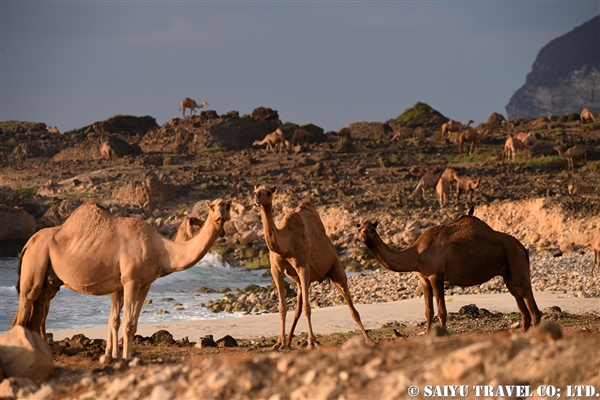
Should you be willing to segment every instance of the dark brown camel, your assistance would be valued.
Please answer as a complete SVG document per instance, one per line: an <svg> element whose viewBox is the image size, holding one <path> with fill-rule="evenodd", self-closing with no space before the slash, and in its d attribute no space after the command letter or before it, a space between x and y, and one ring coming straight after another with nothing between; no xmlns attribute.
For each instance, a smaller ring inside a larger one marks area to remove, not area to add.
<svg viewBox="0 0 600 400"><path fill-rule="evenodd" d="M444 296L444 285L469 286L478 285L488 281L498 275L502 276L509 291L515 298L522 317L522 330L527 331L532 322L536 326L540 321L541 315L534 298L531 284L529 259L527 251L517 239L507 234L493 230L484 222L473 216L463 216L454 222L429 228L411 245L400 251L389 248L382 240L376 230L377 222L364 222L358 226L359 239L365 244L371 253L385 268L397 272L417 272L424 294L427 325L427 331L430 331L434 314L432 294L437 300L438 314L441 326L446 327L447 313Z"/></svg>

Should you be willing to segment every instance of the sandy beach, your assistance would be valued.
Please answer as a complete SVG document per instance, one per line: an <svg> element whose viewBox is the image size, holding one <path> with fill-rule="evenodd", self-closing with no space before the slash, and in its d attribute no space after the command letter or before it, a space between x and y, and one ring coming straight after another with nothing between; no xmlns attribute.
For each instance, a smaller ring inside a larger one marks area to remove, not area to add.
<svg viewBox="0 0 600 400"><path fill-rule="evenodd" d="M163 329L169 331L176 340L186 337L193 342L206 335L212 335L217 339L229 334L235 338L243 339L273 336L279 334L279 315L275 313L232 318L150 324L138 325L137 335L150 336L155 332ZM393 302L372 304L357 304L356 307L366 329L380 328L385 322L398 321L407 325L411 325L424 320L424 302L421 297ZM350 314L348 306L335 306L324 308L317 308L312 310L313 331L317 334L352 331L358 329ZM507 313L518 311L514 298L508 293L501 294L457 295L446 297L447 312L457 312L463 305L474 304L481 308ZM540 310L552 306L559 306L563 311L571 313L600 312L600 298L583 298L569 297L569 294L548 292L535 292L535 298ZM107 334L107 324L99 327L93 328L53 331L54 340L61 340L80 333L90 338L105 338ZM296 329L297 334L306 331L305 317L302 316ZM293 310L288 310L286 326L287 331L293 319Z"/></svg>

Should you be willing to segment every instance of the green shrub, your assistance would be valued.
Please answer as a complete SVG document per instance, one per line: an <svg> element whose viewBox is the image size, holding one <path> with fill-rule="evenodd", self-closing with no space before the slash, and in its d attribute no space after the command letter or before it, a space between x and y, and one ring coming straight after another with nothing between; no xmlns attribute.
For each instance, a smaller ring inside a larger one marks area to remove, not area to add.
<svg viewBox="0 0 600 400"><path fill-rule="evenodd" d="M418 102L411 108L406 109L397 119L396 122L400 124L407 125L415 122L415 121L427 119L434 111L430 106L424 103Z"/></svg>
<svg viewBox="0 0 600 400"><path fill-rule="evenodd" d="M29 187L31 188L17 188L16 190L19 196L25 198L31 198L37 195L38 189L34 187Z"/></svg>

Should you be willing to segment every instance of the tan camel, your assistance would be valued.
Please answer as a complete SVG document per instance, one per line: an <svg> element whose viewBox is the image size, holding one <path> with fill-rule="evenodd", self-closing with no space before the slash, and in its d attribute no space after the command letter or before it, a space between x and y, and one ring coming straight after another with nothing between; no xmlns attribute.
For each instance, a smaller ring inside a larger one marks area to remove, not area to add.
<svg viewBox="0 0 600 400"><path fill-rule="evenodd" d="M471 143L469 151L469 155L471 155L474 148L477 148L479 142L486 137L490 132L487 130L480 132L476 129L471 128L464 131L459 134L458 139L458 144L459 152L463 152L463 143L467 142Z"/></svg>
<svg viewBox="0 0 600 400"><path fill-rule="evenodd" d="M438 315L441 326L446 327L447 313L444 296L444 285L469 286L478 285L488 281L498 275L502 276L509 291L515 298L522 317L522 331L528 330L531 324L539 325L541 315L534 298L531 284L529 258L527 251L517 239L510 235L493 230L484 222L473 216L463 216L453 222L428 228L414 243L402 250L391 249L383 242L376 230L377 222L364 222L358 226L359 239L365 244L373 256L387 269L397 272L416 272L419 277L424 296L427 326L427 333L431 330L434 315L433 296L437 299Z"/></svg>
<svg viewBox="0 0 600 400"><path fill-rule="evenodd" d="M536 126L537 125L541 125L546 124L551 122L551 121L548 117L544 116L542 116L532 122L532 125Z"/></svg>
<svg viewBox="0 0 600 400"><path fill-rule="evenodd" d="M537 138L533 132L520 132L514 137L517 139L521 141L525 147L531 147L535 145L537 141Z"/></svg>
<svg viewBox="0 0 600 400"><path fill-rule="evenodd" d="M478 188L482 177L478 177L475 183L470 177L466 176L464 177L459 177L455 178L457 183L456 194L456 204L459 204L459 200L460 192L463 191L467 193L468 201L472 201L472 194L474 190Z"/></svg>
<svg viewBox="0 0 600 400"><path fill-rule="evenodd" d="M446 167L440 178L441 179L445 181L448 185L450 191L451 193L452 188L452 184L457 178L458 180L458 175L454 169L449 167Z"/></svg>
<svg viewBox="0 0 600 400"><path fill-rule="evenodd" d="M488 125L492 124L496 124L500 125L503 123L501 122L506 122L506 121L505 117L501 114L494 112L488 119Z"/></svg>
<svg viewBox="0 0 600 400"><path fill-rule="evenodd" d="M286 141L283 133L281 129L277 128L275 131L270 133L265 136L263 140L257 140L253 142L253 146L260 146L266 144L266 149L272 149L276 148L280 150L286 145Z"/></svg>
<svg viewBox="0 0 600 400"><path fill-rule="evenodd" d="M200 105L193 100L187 97L185 99L181 101L180 106L180 110L182 111L183 117L184 119L185 117L185 109L188 108L190 109L190 116L191 116L196 113L195 108L199 109L201 108L210 105L206 102L202 102Z"/></svg>
<svg viewBox="0 0 600 400"><path fill-rule="evenodd" d="M458 121L451 120L443 124L441 130L440 142L444 142L444 135L448 132L452 140L456 139L458 132L469 129L470 125L473 121L469 119L467 123L464 125Z"/></svg>
<svg viewBox="0 0 600 400"><path fill-rule="evenodd" d="M212 202L206 201L209 211L207 221L199 234L185 243L177 243L164 237L149 224L134 218L114 216L94 202L88 202L80 207L60 226L41 230L31 237L21 252L18 287L19 295L19 304L12 326L25 326L45 337L45 321L50 301L62 285L76 292L95 295L111 294L111 307L106 354L118 357L118 331L120 323L120 312L124 305L123 323L124 329L123 354L124 358L131 358L133 337L137 329L138 318L145 298L152 284L157 278L190 268L203 258L219 235L225 222L230 219L230 203L218 198Z"/></svg>
<svg viewBox="0 0 600 400"><path fill-rule="evenodd" d="M502 162L508 162L512 157L512 162L514 162L516 153L519 151L526 149L526 148L522 141L516 138L509 135L505 143L504 148L502 154Z"/></svg>
<svg viewBox="0 0 600 400"><path fill-rule="evenodd" d="M116 154L112 148L107 141L106 141L102 143L100 151L101 153L101 157L106 159L110 159L111 158L116 157Z"/></svg>
<svg viewBox="0 0 600 400"><path fill-rule="evenodd" d="M440 178L436 186L436 192L440 207L444 207L445 205L450 192L450 186L446 180L442 178Z"/></svg>
<svg viewBox="0 0 600 400"><path fill-rule="evenodd" d="M273 193L277 190L274 186L263 185L254 189L254 200L260 211L265 233L265 239L270 252L271 273L279 294L280 334L279 339L274 348L290 348L295 327L303 311L307 324L309 349L315 347L316 342L311 323L311 310L309 294L309 287L311 283L329 278L349 306L352 316L358 325L367 343L373 343L365 329L351 299L345 272L337 252L327 235L319 215L313 204L307 200L302 201L296 209L285 214L279 223L275 224L272 212ZM285 324L287 309L284 281L284 274L297 284L297 305L289 335L286 341Z"/></svg>
<svg viewBox="0 0 600 400"><path fill-rule="evenodd" d="M175 242L185 242L189 240L195 236L200 232L203 225L203 221L197 218L193 217L186 216L180 225L174 239Z"/></svg>
<svg viewBox="0 0 600 400"><path fill-rule="evenodd" d="M562 157L567 158L568 164L568 170L574 170L574 160L582 160L582 165L586 165L587 153L586 149L583 146L575 145L564 152L563 152L560 146L553 147L558 153Z"/></svg>
<svg viewBox="0 0 600 400"><path fill-rule="evenodd" d="M592 112L586 107L584 107L580 115L581 121L586 122L588 121L595 122L596 120Z"/></svg>
<svg viewBox="0 0 600 400"><path fill-rule="evenodd" d="M291 141L291 145L295 146L298 145L303 145L301 144L307 145L308 143L308 137L309 135L307 131L303 129L300 128L295 130L294 134Z"/></svg>
<svg viewBox="0 0 600 400"><path fill-rule="evenodd" d="M415 130L409 127L399 127L395 132L394 136L390 139L393 141L397 140L400 141L405 140L403 139L411 138L415 136Z"/></svg>
<svg viewBox="0 0 600 400"><path fill-rule="evenodd" d="M591 243L594 253L594 262L592 266L591 273L592 277L594 274L594 269L598 266L600 270L600 227L599 227L596 232L595 236L592 241Z"/></svg>
<svg viewBox="0 0 600 400"><path fill-rule="evenodd" d="M51 133L60 134L60 132L56 126L52 127L48 126L47 125L46 130Z"/></svg>
<svg viewBox="0 0 600 400"><path fill-rule="evenodd" d="M416 187L409 197L412 198L421 190L422 192L423 199L426 199L425 194L426 196L426 191L432 190L436 187L439 177L438 175L429 172L422 176L418 183Z"/></svg>

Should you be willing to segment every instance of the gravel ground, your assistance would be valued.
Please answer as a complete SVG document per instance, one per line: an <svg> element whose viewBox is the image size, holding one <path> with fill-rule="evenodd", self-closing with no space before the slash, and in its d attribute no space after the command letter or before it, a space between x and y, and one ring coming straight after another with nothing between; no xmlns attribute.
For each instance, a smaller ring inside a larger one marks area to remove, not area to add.
<svg viewBox="0 0 600 400"><path fill-rule="evenodd" d="M555 291L582 298L600 297L600 275L591 276L590 272L593 261L593 252L563 254L556 257L547 252L541 251L530 254L533 291ZM349 277L349 286L353 300L356 304L369 304L401 300L422 296L422 291L418 279L414 273L398 273L382 269L378 269ZM238 292L229 292L218 301L206 303L209 308L216 310L224 310L252 312L277 312L278 297L274 287L262 288L254 286ZM312 307L326 307L344 304L343 298L327 280L321 283L316 282L311 285L310 294ZM464 287L448 287L445 291L446 295L499 293L508 292L501 277L495 278L478 286ZM296 301L295 286L293 283L288 293L287 303L291 308L295 308Z"/></svg>

